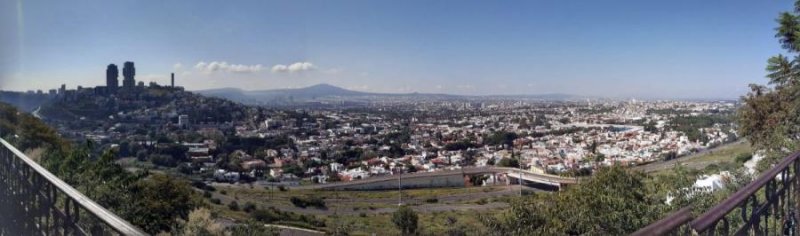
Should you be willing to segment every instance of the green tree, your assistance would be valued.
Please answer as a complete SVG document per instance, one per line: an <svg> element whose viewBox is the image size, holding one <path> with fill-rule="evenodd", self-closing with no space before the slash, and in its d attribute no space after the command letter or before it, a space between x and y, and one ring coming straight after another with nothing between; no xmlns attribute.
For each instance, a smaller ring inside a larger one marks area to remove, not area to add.
<svg viewBox="0 0 800 236"><path fill-rule="evenodd" d="M130 205L132 209L126 214L124 218L141 227L146 231L153 234L164 231L169 231L176 224L174 219L186 219L190 211L202 205L202 201L191 188L188 182L180 180L161 174L154 174L149 177L139 181L132 186L130 192L132 193Z"/></svg>
<svg viewBox="0 0 800 236"><path fill-rule="evenodd" d="M595 155L594 160L596 162L603 162L605 159L606 158L604 154L600 153Z"/></svg>
<svg viewBox="0 0 800 236"><path fill-rule="evenodd" d="M276 228L272 227L268 227L261 223L253 221L249 221L244 224L240 224L229 227L226 231L226 235L239 236L275 236L280 235L280 231Z"/></svg>
<svg viewBox="0 0 800 236"><path fill-rule="evenodd" d="M502 158L497 164L497 166L504 167L519 167L519 162L517 159L509 158Z"/></svg>
<svg viewBox="0 0 800 236"><path fill-rule="evenodd" d="M628 234L646 225L662 216L664 209L663 198L653 198L646 186L648 178L644 173L625 170L623 167L616 166L600 169L593 177L587 181L563 191L551 194L536 194L511 203L511 208L499 217L482 217L484 224L488 229L489 234L498 235L623 235Z"/></svg>
<svg viewBox="0 0 800 236"><path fill-rule="evenodd" d="M410 207L404 205L398 208L398 210L393 213L392 217L392 221L394 224L400 231L402 235L413 235L417 233L418 221L418 217L417 213L413 211Z"/></svg>
<svg viewBox="0 0 800 236"><path fill-rule="evenodd" d="M737 116L738 130L740 134L751 142L756 150L762 150L766 152L766 158L759 163L758 169L763 170L798 148L798 142L800 130L800 116L797 115L800 110L800 61L800 20L797 6L793 12L782 12L777 19L778 25L775 37L779 39L782 48L786 50L789 56L779 54L768 59L766 68L769 86L751 84L749 93L741 99L744 104L739 110ZM794 4L800 6L800 0Z"/></svg>
<svg viewBox="0 0 800 236"><path fill-rule="evenodd" d="M204 208L199 208L190 212L188 216L188 220L183 224L182 231L181 235L195 235L202 236L223 235L223 231L224 227L222 225L212 218L211 213L208 209Z"/></svg>

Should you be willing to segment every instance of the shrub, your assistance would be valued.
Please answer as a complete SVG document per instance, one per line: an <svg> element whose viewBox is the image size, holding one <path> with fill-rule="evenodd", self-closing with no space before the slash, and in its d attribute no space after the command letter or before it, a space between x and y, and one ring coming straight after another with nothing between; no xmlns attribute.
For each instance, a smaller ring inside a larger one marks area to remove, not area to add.
<svg viewBox="0 0 800 236"><path fill-rule="evenodd" d="M217 190L212 186L208 185L205 185L205 187L203 189L207 191L213 192Z"/></svg>
<svg viewBox="0 0 800 236"><path fill-rule="evenodd" d="M290 198L291 203L296 207L305 208L310 206L318 208L325 208L326 206L324 200L318 197L312 196L307 197L303 198L293 196L293 197Z"/></svg>
<svg viewBox="0 0 800 236"><path fill-rule="evenodd" d="M237 201L233 201L229 203L228 206L229 209L234 211L238 211L239 209L238 203Z"/></svg>
<svg viewBox="0 0 800 236"><path fill-rule="evenodd" d="M249 213L254 211L255 209L256 211L256 205L254 203L250 202L246 202L242 208L244 211Z"/></svg>
<svg viewBox="0 0 800 236"><path fill-rule="evenodd" d="M274 211L270 209L257 209L250 213L250 216L254 219L261 222L270 223L276 220L281 218L281 216Z"/></svg>
<svg viewBox="0 0 800 236"><path fill-rule="evenodd" d="M392 214L392 218L391 220L397 228L401 231L402 235L412 235L416 234L418 225L418 216L410 207L406 206L402 206Z"/></svg>
<svg viewBox="0 0 800 236"><path fill-rule="evenodd" d="M219 205L220 203L221 205L221 200L217 198L211 198L210 201L211 203Z"/></svg>
<svg viewBox="0 0 800 236"><path fill-rule="evenodd" d="M750 153L741 153L735 157L736 162L741 164L742 163L749 161L754 156Z"/></svg>

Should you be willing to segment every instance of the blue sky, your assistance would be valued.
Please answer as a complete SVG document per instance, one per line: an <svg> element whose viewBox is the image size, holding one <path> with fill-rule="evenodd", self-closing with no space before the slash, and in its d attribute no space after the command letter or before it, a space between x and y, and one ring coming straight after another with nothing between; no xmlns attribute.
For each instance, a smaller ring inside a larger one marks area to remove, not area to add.
<svg viewBox="0 0 800 236"><path fill-rule="evenodd" d="M0 73L0 90L53 89L63 83L70 87L103 85L106 64L135 61L138 80L167 83L169 72L176 72L178 84L192 90L225 87L236 87L250 90L298 87L326 83L356 90L382 92L420 92L466 94L526 94L559 93L612 97L673 98L735 98L745 93L749 83L764 83L764 67L768 57L782 52L774 36L775 18L779 12L792 9L790 1L383 1L84 1L0 0Z"/></svg>

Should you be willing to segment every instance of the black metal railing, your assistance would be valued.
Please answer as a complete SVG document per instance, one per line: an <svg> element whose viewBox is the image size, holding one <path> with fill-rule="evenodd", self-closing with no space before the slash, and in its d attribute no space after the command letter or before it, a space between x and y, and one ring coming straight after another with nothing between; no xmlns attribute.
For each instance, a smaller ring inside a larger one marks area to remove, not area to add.
<svg viewBox="0 0 800 236"><path fill-rule="evenodd" d="M798 186L800 181L797 174L800 169L800 152L795 152L768 170L764 172L757 178L718 204L696 217L692 215L691 208L684 208L671 214L664 218L647 226L631 235L770 235L797 235Z"/></svg>
<svg viewBox="0 0 800 236"><path fill-rule="evenodd" d="M4 140L0 138L0 235L147 235L142 231L101 206L78 191L42 167Z"/></svg>

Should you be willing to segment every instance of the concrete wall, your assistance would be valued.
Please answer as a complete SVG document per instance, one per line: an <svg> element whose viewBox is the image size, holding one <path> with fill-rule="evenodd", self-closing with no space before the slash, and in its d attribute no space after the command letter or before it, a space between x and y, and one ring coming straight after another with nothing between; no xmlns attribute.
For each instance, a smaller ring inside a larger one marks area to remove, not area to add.
<svg viewBox="0 0 800 236"><path fill-rule="evenodd" d="M451 175L441 176L430 176L416 177L410 176L406 179L405 175L402 179L402 185L404 189L417 188L444 187L465 187L465 181L463 176L459 173L455 173ZM387 180L356 184L338 187L334 187L337 189L344 190L381 190L398 189L398 178L393 178Z"/></svg>

